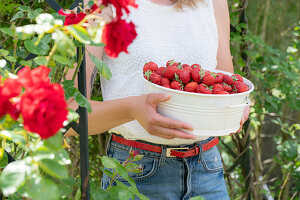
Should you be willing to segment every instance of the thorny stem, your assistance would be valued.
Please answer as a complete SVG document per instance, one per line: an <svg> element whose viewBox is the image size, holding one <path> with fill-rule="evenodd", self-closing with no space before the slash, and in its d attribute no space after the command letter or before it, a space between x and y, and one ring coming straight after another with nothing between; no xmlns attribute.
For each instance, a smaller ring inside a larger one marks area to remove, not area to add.
<svg viewBox="0 0 300 200"><path fill-rule="evenodd" d="M18 41L14 35L13 44L14 42L14 58L16 58L16 53L17 43ZM12 73L15 73L15 67L16 63L15 61L12 65Z"/></svg>
<svg viewBox="0 0 300 200"><path fill-rule="evenodd" d="M76 76L78 72L80 66L82 62L83 58L82 46L80 46L79 49L79 56L76 68L72 78L72 81L75 81Z"/></svg>

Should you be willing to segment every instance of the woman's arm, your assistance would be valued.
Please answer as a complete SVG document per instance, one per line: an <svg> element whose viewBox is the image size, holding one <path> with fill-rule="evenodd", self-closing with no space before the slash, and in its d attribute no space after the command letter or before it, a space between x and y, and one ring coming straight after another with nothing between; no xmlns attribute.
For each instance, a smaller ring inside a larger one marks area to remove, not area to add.
<svg viewBox="0 0 300 200"><path fill-rule="evenodd" d="M214 9L217 27L218 28L219 44L217 55L217 69L229 72L234 73L232 58L230 50L230 20L228 7L227 0L213 0ZM250 106L246 106L242 116L242 118L240 122L240 127L238 131L236 132L240 132L245 121L248 119L250 111Z"/></svg>
<svg viewBox="0 0 300 200"><path fill-rule="evenodd" d="M227 0L213 0L214 11L215 15L218 32L219 39L219 43L217 55L217 69L233 73L234 72L231 53L230 50L230 21Z"/></svg>

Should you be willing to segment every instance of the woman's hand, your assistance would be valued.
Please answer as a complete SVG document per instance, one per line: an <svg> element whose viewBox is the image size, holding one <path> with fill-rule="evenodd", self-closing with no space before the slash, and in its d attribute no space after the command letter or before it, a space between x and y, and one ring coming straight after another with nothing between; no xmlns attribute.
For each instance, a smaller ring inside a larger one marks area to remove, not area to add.
<svg viewBox="0 0 300 200"><path fill-rule="evenodd" d="M242 118L240 122L240 126L239 130L234 133L231 133L230 136L236 133L239 133L242 129L242 127L245 122L248 118L250 113L250 106L246 106L243 113Z"/></svg>
<svg viewBox="0 0 300 200"><path fill-rule="evenodd" d="M167 139L179 138L188 139L196 139L196 136L177 129L184 129L192 131L193 127L189 124L168 118L158 114L156 109L159 102L164 102L170 99L172 95L168 94L156 93L152 93L150 94L134 97L131 107L131 113L132 117L136 119L144 128L149 134L153 135Z"/></svg>

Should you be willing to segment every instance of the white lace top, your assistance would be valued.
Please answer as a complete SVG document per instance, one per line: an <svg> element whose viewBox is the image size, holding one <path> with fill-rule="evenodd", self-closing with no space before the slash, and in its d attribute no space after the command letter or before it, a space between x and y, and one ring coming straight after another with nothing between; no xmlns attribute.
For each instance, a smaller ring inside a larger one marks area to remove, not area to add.
<svg viewBox="0 0 300 200"><path fill-rule="evenodd" d="M173 59L182 63L192 64L197 63L204 67L214 69L217 63L216 57L218 46L218 36L213 7L212 0L206 0L199 4L197 8L193 9L186 7L182 11L178 11L172 6L155 4L148 0L137 0L138 9L132 9L129 18L136 26L136 30L138 35L128 49L129 54L124 53L120 53L117 59L112 59L104 54L103 58L110 68L112 73L112 78L108 80L101 76L101 87L104 100L111 100L130 96L143 95L143 86L142 73L143 65L147 62L152 61L156 62L159 66L164 66L169 59ZM172 145L189 144L195 142L194 140L178 139L165 139L151 135L135 120L114 128L109 131L119 134L128 139L134 140L138 139L159 144L168 144ZM197 140L203 140L208 137L198 137Z"/></svg>

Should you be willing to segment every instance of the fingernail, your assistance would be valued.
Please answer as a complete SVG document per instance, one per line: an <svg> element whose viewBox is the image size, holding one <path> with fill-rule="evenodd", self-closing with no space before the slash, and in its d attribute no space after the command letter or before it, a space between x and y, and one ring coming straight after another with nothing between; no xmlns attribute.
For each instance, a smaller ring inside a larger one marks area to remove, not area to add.
<svg viewBox="0 0 300 200"><path fill-rule="evenodd" d="M165 97L166 98L170 97L171 94L165 94L164 98Z"/></svg>

